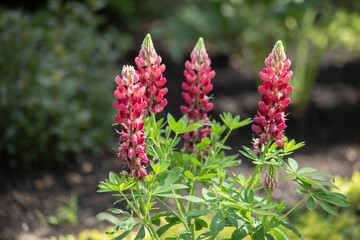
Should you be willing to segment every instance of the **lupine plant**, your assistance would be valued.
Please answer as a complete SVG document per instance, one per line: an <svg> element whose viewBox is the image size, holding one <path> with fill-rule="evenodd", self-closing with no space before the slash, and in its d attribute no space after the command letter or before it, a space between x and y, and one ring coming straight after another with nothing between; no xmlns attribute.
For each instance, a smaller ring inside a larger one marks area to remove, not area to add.
<svg viewBox="0 0 360 240"><path fill-rule="evenodd" d="M266 68L258 75L264 82L258 89L261 96L258 102L258 111L253 120L247 119L240 121L240 117L226 113L220 114L221 122L210 119L208 113L213 107L209 95L212 89L211 81L215 76L202 38L200 38L190 56L191 60L185 63L183 90L184 105L180 107L183 117L176 121L169 113L166 118L157 119L155 114L163 110L167 103L164 73L165 65L161 64L161 57L156 53L150 35L146 35L139 54L135 61L138 70L131 66L124 66L120 76L116 76L115 81L118 85L114 93L116 100L113 105L118 111L114 119L119 136L118 157L125 167L118 173L110 172L109 179L100 182L98 192L113 192L118 199L114 204L121 204L127 209L113 208L108 211L125 216L109 234L122 233L114 238L123 239L136 228L137 232L135 239L144 239L147 230L152 239L164 239L164 233L171 234L166 240L184 239L189 240L211 239L242 239L246 237L258 240L288 239L285 228L293 232L302 240L302 235L295 227L286 221L288 215L304 201L308 210L314 210L317 204L328 213L338 215L335 206L345 207L349 205L345 195L328 191L328 187L337 188L329 179L333 180L332 175L315 173L316 169L309 167L299 169L297 161L289 156L296 150L304 146L303 142L297 143L293 140L288 140L285 134L286 109L290 102L287 96L294 88L288 85L294 72L289 70L291 63L286 57L282 42L278 41L265 61ZM239 155L226 155L226 140L233 131L252 123L254 138L251 143L251 147L243 146L239 152L244 158L253 162L256 168L248 179L242 174L228 174L228 169L240 165ZM293 190L304 197L294 206L287 206L284 201L273 201L272 194L284 180L292 180L299 185ZM216 237L227 228L232 230L228 238ZM284 172L285 177L278 179L277 171ZM209 225L204 219L207 215L212 219ZM180 231L172 230L175 224ZM167 211L159 211L160 205Z"/></svg>

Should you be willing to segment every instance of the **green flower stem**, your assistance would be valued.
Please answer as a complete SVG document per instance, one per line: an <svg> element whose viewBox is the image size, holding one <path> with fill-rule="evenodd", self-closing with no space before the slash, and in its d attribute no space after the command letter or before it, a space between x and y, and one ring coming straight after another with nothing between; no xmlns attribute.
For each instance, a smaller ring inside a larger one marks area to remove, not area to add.
<svg viewBox="0 0 360 240"><path fill-rule="evenodd" d="M278 180L279 182L289 178L293 177L293 175L289 175L289 176L282 178Z"/></svg>
<svg viewBox="0 0 360 240"><path fill-rule="evenodd" d="M260 168L260 165L257 165L253 173L253 175L252 175L249 183L247 189L248 190L251 188L257 174Z"/></svg>
<svg viewBox="0 0 360 240"><path fill-rule="evenodd" d="M149 227L150 231L155 239L160 240L160 238L157 233L155 229L154 228L149 215L149 212L146 207L141 193L139 181L136 185L136 190L137 190L140 201L141 208L143 209L145 215L144 220L144 221L148 227Z"/></svg>
<svg viewBox="0 0 360 240"><path fill-rule="evenodd" d="M194 196L197 184L198 184L198 181L194 180L190 190L190 196ZM187 212L193 210L193 202L191 202L189 201L187 209Z"/></svg>
<svg viewBox="0 0 360 240"><path fill-rule="evenodd" d="M129 205L132 209L138 216L140 219L144 220L144 218L141 212L138 211L138 207L137 209L128 199L125 194L124 195L122 191L119 191L120 193L124 198Z"/></svg>
<svg viewBox="0 0 360 240"><path fill-rule="evenodd" d="M308 198L306 197L304 198L300 201L291 209L284 215L280 218L279 219L280 222L282 220L294 210L306 199Z"/></svg>
<svg viewBox="0 0 360 240"><path fill-rule="evenodd" d="M179 199L175 198L173 198L175 202L177 209L179 213L180 217L179 217L182 222L187 230L190 230L190 228L186 220L186 218L184 214L185 210L184 206L182 206L181 207L182 201L180 205ZM171 191L175 194L177 193L173 190Z"/></svg>
<svg viewBox="0 0 360 240"><path fill-rule="evenodd" d="M179 218L181 220L182 219L180 215L173 209L167 204L159 198L158 197L154 197L165 206L172 212L173 212L175 216Z"/></svg>
<svg viewBox="0 0 360 240"><path fill-rule="evenodd" d="M137 202L132 188L130 188L131 193L135 204L136 204L137 209L141 208L140 207L138 201Z"/></svg>
<svg viewBox="0 0 360 240"><path fill-rule="evenodd" d="M196 238L195 231L196 233L195 225L195 221L192 225L191 223L191 230L192 236L192 240L196 240Z"/></svg>
<svg viewBox="0 0 360 240"><path fill-rule="evenodd" d="M268 197L266 205L270 205L271 204L272 194L273 190L271 189L269 189L268 193ZM267 215L264 215L263 218L263 222L265 223L267 219ZM266 209L265 212L266 210L266 212L270 210Z"/></svg>
<svg viewBox="0 0 360 240"><path fill-rule="evenodd" d="M160 139L159 134L156 138L155 140L153 137L153 141L157 148L157 149L160 153L160 157L158 156L159 160L166 159L164 158L163 157L164 154L163 154L160 142ZM157 129L157 126L155 114L151 111L150 110L151 114L151 117L153 125L152 124L153 129ZM156 152L157 156L159 154Z"/></svg>
<svg viewBox="0 0 360 240"><path fill-rule="evenodd" d="M248 185L247 190L249 190L251 188L254 181L257 182L258 178L259 178L262 171L264 167L263 165L257 165L252 176L251 177L250 181ZM267 142L267 143L264 150L261 154L260 157L260 161L263 161L265 159L266 155L267 152L271 144L271 140L270 142Z"/></svg>
<svg viewBox="0 0 360 240"><path fill-rule="evenodd" d="M215 156L217 155L224 145L226 141L230 135L232 131L232 129L229 129L228 133L227 134L223 139L222 143L221 144L215 152L214 155Z"/></svg>

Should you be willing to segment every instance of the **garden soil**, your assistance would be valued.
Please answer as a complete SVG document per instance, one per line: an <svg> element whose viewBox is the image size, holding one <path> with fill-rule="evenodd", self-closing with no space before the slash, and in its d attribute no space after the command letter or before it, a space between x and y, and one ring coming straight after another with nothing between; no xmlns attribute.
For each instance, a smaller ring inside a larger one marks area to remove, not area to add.
<svg viewBox="0 0 360 240"><path fill-rule="evenodd" d="M96 218L97 214L113 207L114 198L110 193L96 194L98 182L104 180L110 171L118 172L121 168L119 161L112 152L101 156L81 157L79 161L75 164L47 169L15 170L1 168L0 173L0 240L16 239L21 240L45 239L46 237L70 234L77 234L83 230L96 228L102 231L112 224L105 222L99 222ZM289 112L286 131L288 138L306 142L306 146L295 153L292 157L298 161L300 167L307 166L317 168L321 172L327 172L337 176L350 177L353 171L360 171L360 80L358 72L360 68L360 58L342 66L323 66L312 91L308 109L301 118L295 114L296 108L288 108ZM237 66L233 64L229 67L229 58L219 56L213 60L212 65L217 74L213 81L214 87L214 110L210 115L215 118L222 112L230 112L234 114L240 114L242 119L254 116L256 112L258 95L255 82L247 73L236 70ZM179 106L182 102L180 90L183 67L172 64L168 64L165 74L168 80L167 85L169 92L167 96L169 104L166 110L171 112L176 117L180 116ZM69 199L72 192L78 199L78 206L77 210L78 222L76 226L63 225L55 226L47 223L48 216L55 215L64 199ZM247 126L236 131L230 138L228 142L232 148L230 152L235 154L242 145L250 146L252 136L251 127ZM294 184L290 181L280 185L274 192L273 196L278 199L285 197L290 205L297 200L298 196L293 191ZM248 174L253 166L249 160L243 159L242 164L230 170L231 172Z"/></svg>

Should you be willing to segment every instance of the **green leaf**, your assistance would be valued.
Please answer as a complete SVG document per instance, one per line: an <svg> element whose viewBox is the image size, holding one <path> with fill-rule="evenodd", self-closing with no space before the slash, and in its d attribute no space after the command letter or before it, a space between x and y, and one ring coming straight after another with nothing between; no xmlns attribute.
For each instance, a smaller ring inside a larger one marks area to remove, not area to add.
<svg viewBox="0 0 360 240"><path fill-rule="evenodd" d="M163 193L168 192L174 190L183 189L188 188L188 186L181 184L171 184L173 185L165 186L159 186L156 190L155 192L158 193Z"/></svg>
<svg viewBox="0 0 360 240"><path fill-rule="evenodd" d="M233 175L236 181L240 183L241 185L245 185L245 176L243 174L239 174L237 177L234 172Z"/></svg>
<svg viewBox="0 0 360 240"><path fill-rule="evenodd" d="M115 232L119 232L119 231L124 229L128 231L131 231L134 225L134 220L131 216L130 218L127 218L123 220L116 226L115 226L113 231Z"/></svg>
<svg viewBox="0 0 360 240"><path fill-rule="evenodd" d="M186 230L182 231L181 230L180 234L179 234L182 239L187 240L192 240L192 233L190 231Z"/></svg>
<svg viewBox="0 0 360 240"><path fill-rule="evenodd" d="M289 158L288 161L289 164L291 169L294 171L296 171L298 168L298 164L296 160L292 158Z"/></svg>
<svg viewBox="0 0 360 240"><path fill-rule="evenodd" d="M293 232L302 240L303 240L303 238L302 234L298 231L296 227L289 223L285 221L281 221L280 224Z"/></svg>
<svg viewBox="0 0 360 240"><path fill-rule="evenodd" d="M210 209L203 209L201 210L192 210L185 213L185 216L192 218L198 217L206 215L214 210Z"/></svg>
<svg viewBox="0 0 360 240"><path fill-rule="evenodd" d="M204 228L208 228L208 226L207 222L199 218L196 218L195 221L195 230L198 231L202 230Z"/></svg>
<svg viewBox="0 0 360 240"><path fill-rule="evenodd" d="M214 177L217 176L217 173L207 173L209 174L205 174L203 175L196 179L200 180L209 179Z"/></svg>
<svg viewBox="0 0 360 240"><path fill-rule="evenodd" d="M323 209L330 214L337 216L338 216L338 212L335 207L334 207L320 199L316 197L316 198L318 201L318 202L322 209Z"/></svg>
<svg viewBox="0 0 360 240"><path fill-rule="evenodd" d="M323 185L337 189L339 189L338 187L331 183L323 180L310 178L306 177L303 178L309 181L318 185L321 184L319 185ZM326 189L325 190L325 192L327 192ZM324 188L320 188L323 189L324 189Z"/></svg>
<svg viewBox="0 0 360 240"><path fill-rule="evenodd" d="M266 232L265 236L267 240L276 240L271 234L267 233Z"/></svg>
<svg viewBox="0 0 360 240"><path fill-rule="evenodd" d="M278 216L278 214L274 212L269 211L265 211L256 209L251 209L249 210L257 214L267 216L265 215L272 216Z"/></svg>
<svg viewBox="0 0 360 240"><path fill-rule="evenodd" d="M110 171L109 174L109 178L110 182L115 183L116 186L119 186L120 182L120 179L118 175Z"/></svg>
<svg viewBox="0 0 360 240"><path fill-rule="evenodd" d="M204 145L202 146L206 148L207 147L211 144L211 140L207 137L206 137L202 139L201 142L201 144Z"/></svg>
<svg viewBox="0 0 360 240"><path fill-rule="evenodd" d="M207 232L200 234L196 240L200 240L210 236L213 235L210 231L207 231Z"/></svg>
<svg viewBox="0 0 360 240"><path fill-rule="evenodd" d="M145 230L144 225L142 225L138 232L138 233L135 238L134 240L141 240L145 238Z"/></svg>
<svg viewBox="0 0 360 240"><path fill-rule="evenodd" d="M254 240L265 240L265 236L264 227L262 224L260 224L256 226L254 230Z"/></svg>
<svg viewBox="0 0 360 240"><path fill-rule="evenodd" d="M108 211L109 211L116 214L123 214L129 216L131 216L130 213L127 212L117 208L111 208L113 209L108 209Z"/></svg>
<svg viewBox="0 0 360 240"><path fill-rule="evenodd" d="M218 168L220 166L217 164L211 164L213 165L209 165L203 168L205 170L209 170Z"/></svg>
<svg viewBox="0 0 360 240"><path fill-rule="evenodd" d="M169 112L168 114L168 122L171 129L171 130L177 134L181 133L180 132L184 127L183 123L179 121L180 122L176 122L175 120Z"/></svg>
<svg viewBox="0 0 360 240"><path fill-rule="evenodd" d="M247 118L247 119L240 121L242 122L235 123L233 124L232 129L233 130L247 125L251 123L252 123L252 119L251 118Z"/></svg>
<svg viewBox="0 0 360 240"><path fill-rule="evenodd" d="M223 230L225 226L225 220L221 211L220 209L215 215L211 222L210 227L210 231L214 234L216 234Z"/></svg>
<svg viewBox="0 0 360 240"><path fill-rule="evenodd" d="M131 231L125 231L125 232L118 236L113 239L114 240L121 240L125 238Z"/></svg>
<svg viewBox="0 0 360 240"><path fill-rule="evenodd" d="M193 173L192 173L188 170L187 169L184 173L184 175L188 178L192 180L194 179L194 177Z"/></svg>
<svg viewBox="0 0 360 240"><path fill-rule="evenodd" d="M294 146L292 145L291 147L287 147L286 151L288 152L297 150L298 149L304 146L305 144L305 142L301 142L299 143ZM290 141L295 143L295 141L293 140Z"/></svg>
<svg viewBox="0 0 360 240"><path fill-rule="evenodd" d="M165 177L164 184L162 185L166 186L170 185L174 183L179 179L181 170L180 167L178 167L171 169L167 174L166 179Z"/></svg>
<svg viewBox="0 0 360 240"><path fill-rule="evenodd" d="M212 200L216 199L215 195L207 189L205 188L202 189L202 194L205 200Z"/></svg>
<svg viewBox="0 0 360 240"><path fill-rule="evenodd" d="M159 237L160 237L166 232L173 226L181 222L179 221L174 221L176 222L172 222L165 225L161 227L156 231Z"/></svg>
<svg viewBox="0 0 360 240"><path fill-rule="evenodd" d="M251 188L248 192L247 196L249 204L250 203L252 203L254 199L254 193L252 189Z"/></svg>
<svg viewBox="0 0 360 240"><path fill-rule="evenodd" d="M244 226L244 222L241 220L241 216L233 210L231 209L227 209L225 212L225 213L227 217L227 218L234 227L238 229L242 228Z"/></svg>
<svg viewBox="0 0 360 240"><path fill-rule="evenodd" d="M187 126L188 124L188 120L187 115L186 117L185 115L181 117L178 122L182 123L183 126Z"/></svg>
<svg viewBox="0 0 360 240"><path fill-rule="evenodd" d="M202 166L202 165L197 159L193 158L191 158L191 162L196 166L201 168Z"/></svg>
<svg viewBox="0 0 360 240"><path fill-rule="evenodd" d="M220 117L225 125L230 129L231 129L231 123L229 119L230 117L232 118L231 114L229 113L225 114L227 113L222 113L224 114L220 115Z"/></svg>
<svg viewBox="0 0 360 240"><path fill-rule="evenodd" d="M196 196L186 195L188 196L183 196L182 198L188 201L196 203L203 203L204 201L203 199Z"/></svg>
<svg viewBox="0 0 360 240"><path fill-rule="evenodd" d="M258 156L248 147L247 146L243 146L243 148L246 152L246 153L243 151L239 150L240 154L241 152L242 154L250 159L255 160L260 160Z"/></svg>
<svg viewBox="0 0 360 240"><path fill-rule="evenodd" d="M154 129L150 132L152 133L150 134L152 138L156 138L159 134L159 130L158 129Z"/></svg>
<svg viewBox="0 0 360 240"><path fill-rule="evenodd" d="M316 208L316 204L314 198L310 196L307 200L306 203L306 207L311 211L315 209Z"/></svg>
<svg viewBox="0 0 360 240"><path fill-rule="evenodd" d="M289 240L289 239L285 231L279 227L277 228L273 228L273 232L276 238L276 240Z"/></svg>
<svg viewBox="0 0 360 240"><path fill-rule="evenodd" d="M305 167L301 169L297 172L302 174L306 173L309 173L317 171L317 169L309 167Z"/></svg>
<svg viewBox="0 0 360 240"><path fill-rule="evenodd" d="M181 131L180 130L180 134L192 131L202 126L200 125L195 123L190 125L189 125L186 127Z"/></svg>
<svg viewBox="0 0 360 240"><path fill-rule="evenodd" d="M237 229L233 232L231 236L231 240L240 240L244 238L248 235L247 229L246 228L244 224L242 227Z"/></svg>
<svg viewBox="0 0 360 240"><path fill-rule="evenodd" d="M180 198L182 199L183 197L181 195L169 193L157 193L153 195L155 196L169 198Z"/></svg>

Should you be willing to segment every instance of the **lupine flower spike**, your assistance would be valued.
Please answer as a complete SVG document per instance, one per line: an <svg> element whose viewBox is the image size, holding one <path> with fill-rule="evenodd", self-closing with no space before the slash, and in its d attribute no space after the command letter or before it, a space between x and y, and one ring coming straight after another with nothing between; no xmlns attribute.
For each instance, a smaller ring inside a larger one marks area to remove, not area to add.
<svg viewBox="0 0 360 240"><path fill-rule="evenodd" d="M181 112L189 118L189 125L200 120L204 120L205 123L209 123L207 114L213 107L213 103L209 102L209 97L207 96L213 88L211 80L215 75L215 71L211 70L211 61L206 51L203 38L199 38L199 39L190 56L192 61L186 61L185 66L184 75L187 81L182 84L183 91L182 96L185 100L185 106L180 107ZM196 145L204 138L210 134L211 130L210 126L204 126L191 132L185 133L183 137L185 141L184 145L187 150L194 152L196 151Z"/></svg>
<svg viewBox="0 0 360 240"><path fill-rule="evenodd" d="M263 186L269 190L273 190L277 187L278 183L277 176L277 169L276 165L269 164L266 170L265 177L262 183L262 187ZM277 162L273 159L270 161L275 162Z"/></svg>
<svg viewBox="0 0 360 240"><path fill-rule="evenodd" d="M162 59L156 52L153 45L150 34L147 34L142 44L138 57L135 58L135 62L137 66L137 74L139 75L140 81L146 88L144 99L148 104L149 111L153 112L155 114L162 111L167 104L167 99L163 97L168 93L168 89L163 87L166 82L166 78L162 76L165 69L165 65L161 63Z"/></svg>
<svg viewBox="0 0 360 240"><path fill-rule="evenodd" d="M147 175L145 165L148 161L147 155L144 151L146 146L144 136L144 129L143 131L144 124L143 119L146 114L147 103L144 98L145 88L139 81L139 77L136 73L134 67L130 66L124 66L121 73L122 77L116 76L115 81L118 85L113 95L118 99L112 105L120 112L113 118L120 128L119 137L120 144L118 152L118 156L122 161L123 164L127 166L129 176L143 181Z"/></svg>
<svg viewBox="0 0 360 240"><path fill-rule="evenodd" d="M260 72L259 76L263 81L263 85L259 86L258 89L262 96L261 101L258 101L258 108L257 115L254 119L254 124L252 125L252 129L256 134L258 138L253 141L253 148L255 153L259 153L264 145L273 141L280 147L284 147L283 138L283 132L286 126L284 117L286 109L290 102L290 99L285 96L293 91L293 86L287 86L294 72L288 70L291 64L290 60L286 58L283 45L281 41L278 41L265 61L266 68L264 68L264 72Z"/></svg>

